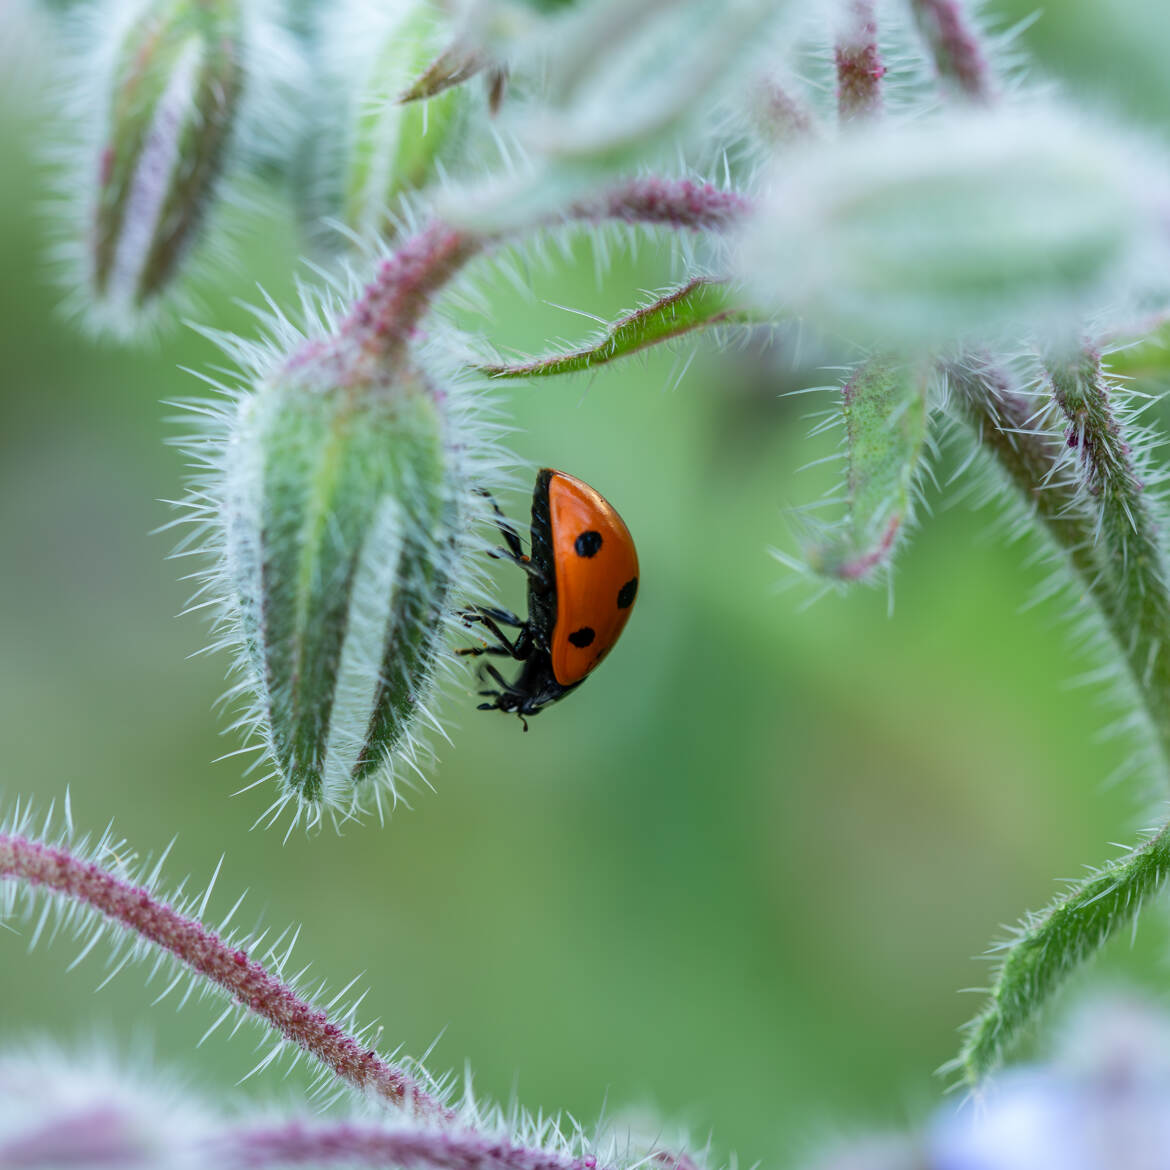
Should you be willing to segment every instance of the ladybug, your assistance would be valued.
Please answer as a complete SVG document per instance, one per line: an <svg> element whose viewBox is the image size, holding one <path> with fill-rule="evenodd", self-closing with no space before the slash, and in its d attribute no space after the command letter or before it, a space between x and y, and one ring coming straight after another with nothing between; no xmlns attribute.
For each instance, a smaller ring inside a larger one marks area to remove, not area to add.
<svg viewBox="0 0 1170 1170"><path fill-rule="evenodd" d="M515 680L509 683L492 664L484 668L499 689L479 692L490 701L479 704L479 709L517 713L527 731L526 718L575 690L611 650L626 624L638 590L638 561L633 539L619 514L601 494L580 479L548 467L538 472L532 499L530 554L525 556L519 536L492 499L497 524L506 545L493 553L522 567L528 575L528 620L501 608L477 606L460 614L466 624L480 623L497 641L459 650L458 654L506 656L524 664ZM518 630L512 640L502 631L503 625Z"/></svg>

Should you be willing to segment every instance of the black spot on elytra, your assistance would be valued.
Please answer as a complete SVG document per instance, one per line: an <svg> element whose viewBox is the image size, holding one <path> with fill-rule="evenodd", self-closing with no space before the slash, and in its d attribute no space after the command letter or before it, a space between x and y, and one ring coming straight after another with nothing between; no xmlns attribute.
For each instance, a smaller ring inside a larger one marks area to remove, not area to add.
<svg viewBox="0 0 1170 1170"><path fill-rule="evenodd" d="M617 596L617 604L619 609L627 609L632 605L637 593L638 583L638 578L635 577L626 582L621 588Z"/></svg>
<svg viewBox="0 0 1170 1170"><path fill-rule="evenodd" d="M580 557L591 558L602 548L603 539L598 531L588 530L577 536L574 546L576 552Z"/></svg>
<svg viewBox="0 0 1170 1170"><path fill-rule="evenodd" d="M584 648L592 644L595 638L595 631L589 627L583 627L569 634L568 639L575 647Z"/></svg>

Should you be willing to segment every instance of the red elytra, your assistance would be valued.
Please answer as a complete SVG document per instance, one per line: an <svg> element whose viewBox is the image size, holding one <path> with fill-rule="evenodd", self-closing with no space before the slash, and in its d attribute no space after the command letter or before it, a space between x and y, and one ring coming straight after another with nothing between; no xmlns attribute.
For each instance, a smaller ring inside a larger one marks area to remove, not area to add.
<svg viewBox="0 0 1170 1170"><path fill-rule="evenodd" d="M459 651L464 654L507 656L523 663L519 676L510 683L490 664L485 669L500 689L480 692L492 701L480 704L480 708L514 712L522 718L536 713L575 689L611 650L626 625L637 593L639 569L634 541L619 514L600 493L580 479L547 467L538 473L532 500L530 556L525 556L517 534L497 510L497 523L507 547L497 553L524 568L529 575L527 620L502 609L480 606L462 613L465 623L481 623L498 640ZM511 641L499 627L512 626L519 631Z"/></svg>
<svg viewBox="0 0 1170 1170"><path fill-rule="evenodd" d="M561 472L552 472L546 486L555 584L556 620L549 637L553 675L562 686L579 683L597 666L617 641L630 615L637 590L639 567L634 542L622 518L603 496L581 480Z"/></svg>

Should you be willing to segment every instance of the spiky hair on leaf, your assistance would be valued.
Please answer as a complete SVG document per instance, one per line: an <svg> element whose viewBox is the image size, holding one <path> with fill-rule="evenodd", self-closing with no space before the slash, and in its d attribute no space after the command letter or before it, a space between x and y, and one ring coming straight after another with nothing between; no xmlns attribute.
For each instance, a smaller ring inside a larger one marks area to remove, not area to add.
<svg viewBox="0 0 1170 1170"><path fill-rule="evenodd" d="M539 355L513 354L507 358L495 351L489 361L473 359L474 368L491 379L543 378L582 372L590 372L661 345L670 345L676 340L707 331L715 333L723 345L731 345L730 335L735 328L772 324L762 315L739 309L733 291L724 287L724 282L697 275L679 286L657 293L611 322L601 322L601 328L588 341ZM595 322L600 319L581 313Z"/></svg>
<svg viewBox="0 0 1170 1170"><path fill-rule="evenodd" d="M1110 731L1136 731L1143 747L1155 745L1168 757L1166 720L1151 709L1150 689L1169 697L1166 654L1170 613L1164 536L1167 521L1166 472L1152 456L1166 441L1143 417L1160 396L1138 388L1108 370L1109 350L1087 341L1071 353L1026 345L1011 355L966 354L945 363L952 411L974 428L979 445L993 456L1028 507L1024 516L1014 509L1013 535L1023 535L1034 518L1052 539L1044 556L1055 565L1040 597L1060 591L1060 582L1074 580L1080 595L1077 613L1088 617L1075 639L1108 663L1125 663L1087 674L1082 681L1130 713ZM1141 770L1149 771L1155 757L1144 754ZM984 479L988 487L1004 481ZM1153 709L1166 705L1158 698Z"/></svg>
<svg viewBox="0 0 1170 1170"><path fill-rule="evenodd" d="M931 465L938 453L930 424L939 389L930 362L876 351L846 370L838 386L810 387L797 394L831 393L836 401L828 409L813 413L812 438L840 431L839 450L804 465L841 464L844 474L821 499L790 511L789 520L802 549L798 557L775 548L772 555L795 573L794 579L809 578L820 584L814 598L856 583L892 585L893 557L905 541L922 506L925 483L933 477ZM824 512L837 513L834 519L823 519Z"/></svg>

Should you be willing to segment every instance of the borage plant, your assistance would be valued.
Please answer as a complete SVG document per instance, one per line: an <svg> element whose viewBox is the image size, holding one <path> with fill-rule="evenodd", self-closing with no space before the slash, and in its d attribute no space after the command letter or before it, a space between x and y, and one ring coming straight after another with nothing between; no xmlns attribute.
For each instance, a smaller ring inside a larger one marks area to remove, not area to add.
<svg viewBox="0 0 1170 1170"><path fill-rule="evenodd" d="M1146 403L1110 371L1110 355L1160 325L1170 290L1170 164L1156 143L1025 81L1008 35L987 35L959 0L737 0L427 3L319 5L294 31L256 0L146 0L91 8L76 20L74 143L60 174L70 217L69 303L90 327L126 339L162 329L188 299L191 270L226 249L219 212L264 170L284 173L297 200L315 273L295 311L267 303L260 341L203 328L235 363L236 374L207 376L215 396L181 403L195 426L182 443L194 467L180 548L204 566L194 605L214 613L215 643L235 655L237 725L263 756L260 781L275 788L268 821L312 827L386 812L431 758L427 732L442 735L438 691L476 631L498 524L490 493L512 480L493 383L581 374L690 334L764 334L781 355L799 322L804 346L847 368L831 421L841 425L845 471L834 523L801 521L802 549L781 559L826 587L884 580L911 524L923 474L940 431L955 431L1013 499L1021 528L1035 531L1078 594L1123 685L1125 706L1158 774L1170 769L1170 597L1152 436L1137 420ZM156 891L158 873L131 872L107 838L92 847L18 812L0 833L0 867L8 914L30 917L39 937L56 908L87 934L86 951L110 933L122 965L153 953L228 1002L219 1020L255 1018L275 1034L265 1065L287 1047L316 1061L324 1086L354 1090L379 1113L337 1122L223 1120L213 1109L148 1100L120 1075L13 1060L0 1069L0 1165L343 1164L546 1170L685 1161L688 1153L489 1109L410 1063L382 1057L348 1015L283 978L283 948L204 926L205 898L171 905ZM451 312L475 267L580 235L626 242L645 236L671 253L678 281L574 347L513 358L455 328ZM1136 914L1170 869L1170 829L1162 829L1025 921L1005 946L992 992L952 1068L976 1089L1072 971Z"/></svg>

